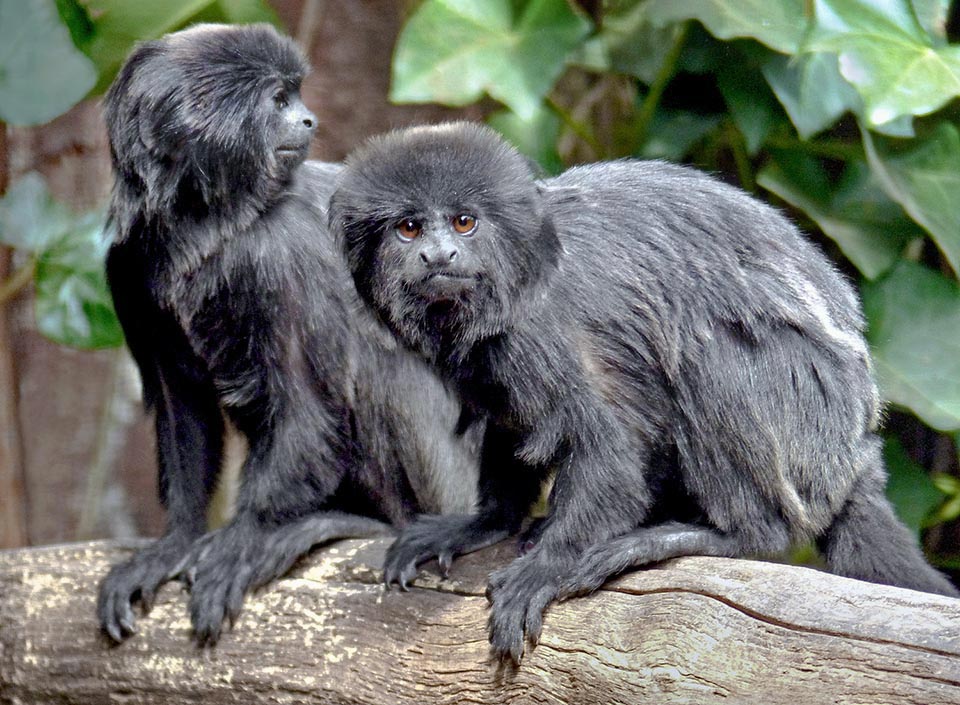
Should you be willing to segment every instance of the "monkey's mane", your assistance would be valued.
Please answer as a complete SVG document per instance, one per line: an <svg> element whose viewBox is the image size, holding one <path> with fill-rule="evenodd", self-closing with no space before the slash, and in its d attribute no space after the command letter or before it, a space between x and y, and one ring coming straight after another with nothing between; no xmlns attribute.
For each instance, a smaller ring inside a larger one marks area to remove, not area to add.
<svg viewBox="0 0 960 705"><path fill-rule="evenodd" d="M267 131L269 117L262 108L265 91L297 88L307 70L306 60L294 43L266 24L227 28L219 25L200 25L136 47L105 97L105 115L116 177L110 212L120 239L127 237L134 224L165 228L175 227L178 219L216 217L220 223L249 220L265 210L282 190L292 171L277 159Z"/></svg>

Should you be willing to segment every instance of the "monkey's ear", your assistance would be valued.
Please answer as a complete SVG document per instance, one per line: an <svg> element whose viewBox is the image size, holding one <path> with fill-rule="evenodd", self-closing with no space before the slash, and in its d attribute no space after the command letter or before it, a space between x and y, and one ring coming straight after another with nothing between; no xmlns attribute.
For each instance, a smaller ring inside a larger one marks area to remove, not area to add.
<svg viewBox="0 0 960 705"><path fill-rule="evenodd" d="M155 117L149 114L149 111L139 109L137 116L137 125L139 141L150 153L157 153L158 140L156 134L156 126Z"/></svg>

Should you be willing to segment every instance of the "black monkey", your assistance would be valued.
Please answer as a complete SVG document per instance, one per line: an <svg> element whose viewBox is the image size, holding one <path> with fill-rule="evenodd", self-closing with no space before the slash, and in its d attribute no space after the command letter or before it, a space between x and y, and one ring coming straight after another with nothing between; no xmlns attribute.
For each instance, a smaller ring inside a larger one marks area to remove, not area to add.
<svg viewBox="0 0 960 705"><path fill-rule="evenodd" d="M555 473L548 516L537 528L534 548L490 577L490 636L495 654L520 660L526 636L537 641L545 607L555 599L589 592L627 568L687 554L734 556L780 553L796 540L817 539L830 569L842 575L950 595L958 591L928 564L884 496L885 473L875 432L880 408L857 299L851 287L783 216L736 189L691 169L665 163L630 160L575 167L558 177L537 182L526 160L488 129L470 123L408 129L373 139L350 155L331 201L331 227L343 241L359 293L407 345L420 352L456 386L466 407L488 418L480 468L480 512L473 516L427 517L406 528L388 552L384 580L406 587L418 564L436 556L445 572L453 557L515 533L548 472Z"/></svg>
<svg viewBox="0 0 960 705"><path fill-rule="evenodd" d="M225 618L235 619L245 593L279 575L316 542L382 533L422 512L470 511L476 491L459 474L477 472L469 437L454 436L460 407L428 366L400 347L360 303L340 252L327 230L326 205L339 165L304 162L316 122L298 95L307 64L294 43L266 25L239 27L202 25L140 45L130 56L106 96L105 111L115 176L110 213L117 234L108 256L108 277L118 315L142 377L145 405L155 413L161 497L169 512L165 536L111 571L101 585L97 612L105 632L117 642L134 632L133 604L149 606L159 585L181 572L189 577L191 618L199 644L216 643ZM219 472L224 413L247 439L249 447L233 522L193 544L205 530L205 511Z"/></svg>

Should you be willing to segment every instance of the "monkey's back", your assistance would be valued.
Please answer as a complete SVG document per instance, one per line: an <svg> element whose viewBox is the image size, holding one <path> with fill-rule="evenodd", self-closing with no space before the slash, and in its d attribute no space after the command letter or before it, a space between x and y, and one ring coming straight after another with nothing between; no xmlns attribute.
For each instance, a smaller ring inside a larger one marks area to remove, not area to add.
<svg viewBox="0 0 960 705"><path fill-rule="evenodd" d="M668 326L669 345L686 347L710 333L705 328L720 319L749 325L757 320L797 326L835 350L860 356L865 348L862 341L863 319L853 288L812 244L777 211L742 192L698 171L664 162L626 160L576 167L546 182L552 213L566 256L577 260L579 266L566 269L555 284L561 296L567 294L568 304L601 314L627 307L643 316L649 306L659 326ZM581 305L600 296L606 306ZM626 234L617 239L607 233Z"/></svg>
<svg viewBox="0 0 960 705"><path fill-rule="evenodd" d="M665 163L627 160L577 167L545 182L549 210L564 250L547 295L565 326L575 319L589 331L588 369L604 370L609 397L628 426L652 419L677 446L686 483L702 500L716 525L726 529L745 518L769 534L782 516L791 535L808 536L822 530L839 509L861 471L864 439L877 425L879 405L865 340L863 315L851 286L781 213L740 191L694 170Z"/></svg>

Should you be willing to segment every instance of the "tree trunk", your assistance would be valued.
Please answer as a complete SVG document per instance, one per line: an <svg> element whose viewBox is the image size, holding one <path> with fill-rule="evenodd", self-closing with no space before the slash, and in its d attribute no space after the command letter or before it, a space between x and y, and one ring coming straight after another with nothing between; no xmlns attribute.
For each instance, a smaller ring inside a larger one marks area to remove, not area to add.
<svg viewBox="0 0 960 705"><path fill-rule="evenodd" d="M9 316L10 306L0 297L0 548L18 547L27 544L26 502L20 444L20 430L17 403L17 380L10 336ZM8 183L8 160L7 125L0 120L0 196L5 194ZM13 250L0 244L0 290L13 272L12 261Z"/></svg>
<svg viewBox="0 0 960 705"><path fill-rule="evenodd" d="M111 647L97 631L94 618L96 584L109 566L130 552L102 542L0 553L0 703L37 703L376 703L429 705L433 703L755 703L766 705L869 704L943 705L960 702L960 601L845 579L808 569L753 561L698 558L680 559L613 581L596 595L553 606L547 614L541 642L527 654L520 668L499 667L490 660L486 635L485 574L516 554L510 543L458 560L450 580L440 581L428 566L410 593L383 590L379 568L387 540L341 542L314 554L284 578L249 600L235 627L214 650L200 651L190 643L184 595L176 586L166 586L151 614L139 621L139 633L119 647Z"/></svg>

